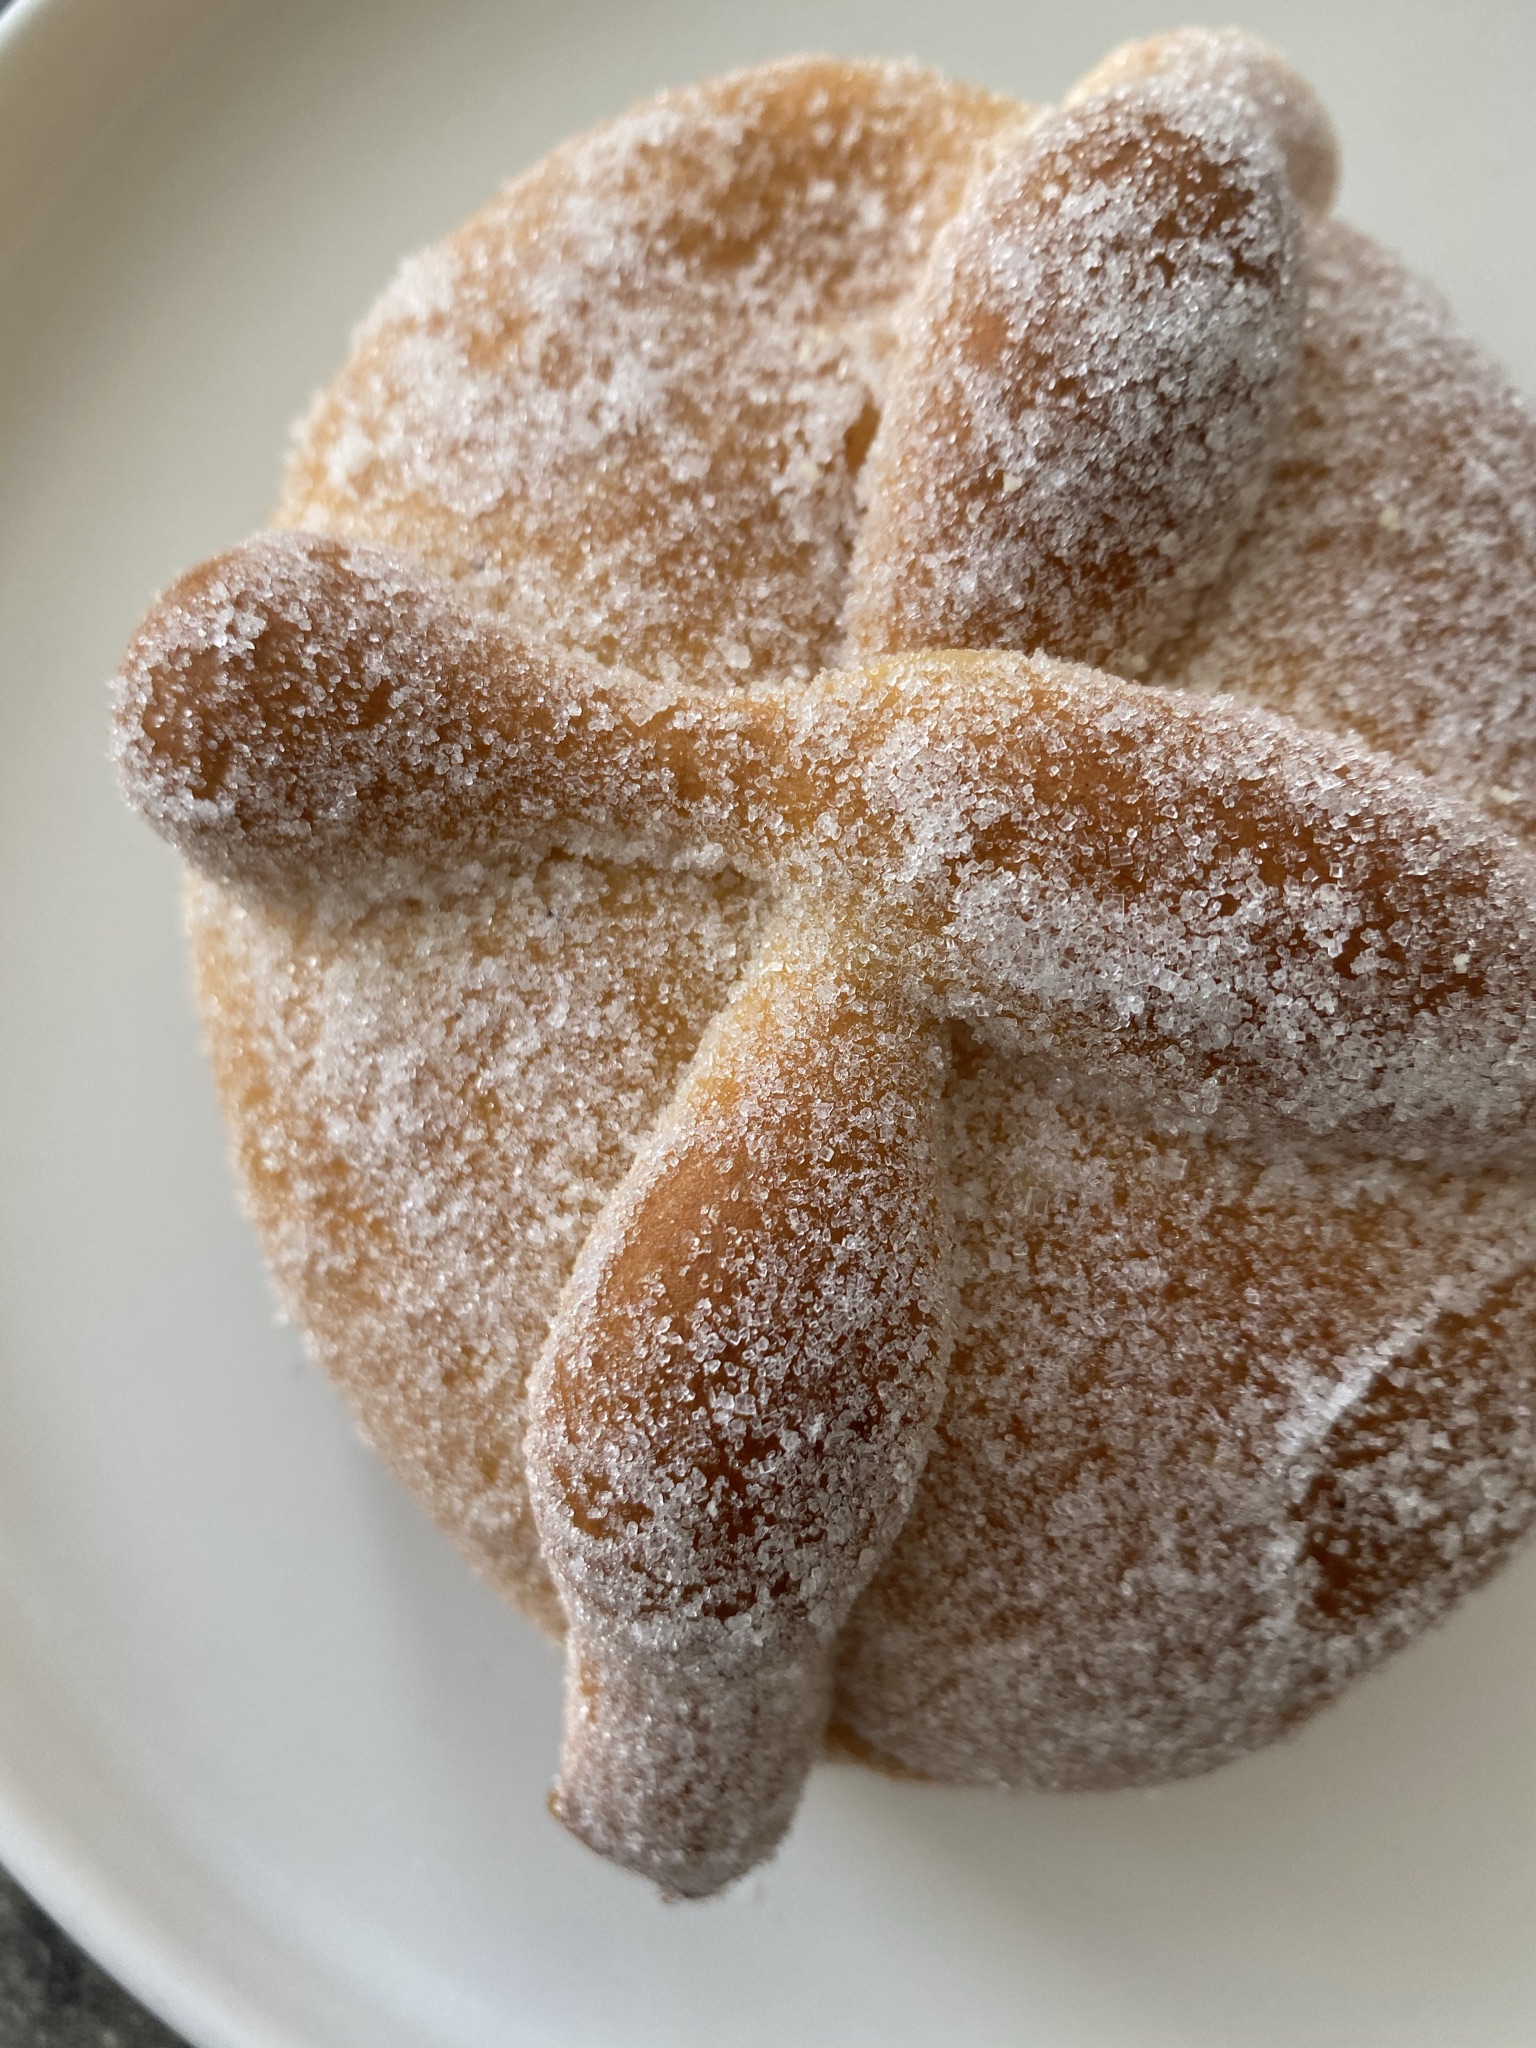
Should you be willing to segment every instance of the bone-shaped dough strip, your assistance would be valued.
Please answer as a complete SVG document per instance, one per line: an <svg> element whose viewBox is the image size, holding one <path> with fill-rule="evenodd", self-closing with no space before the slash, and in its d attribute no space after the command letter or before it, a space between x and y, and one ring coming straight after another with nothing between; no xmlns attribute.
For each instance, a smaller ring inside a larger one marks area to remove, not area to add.
<svg viewBox="0 0 1536 2048"><path fill-rule="evenodd" d="M1010 1025L1106 1086L1177 1104L1196 1122L1287 1125L1294 1135L1482 1165L1524 1154L1534 1085L1531 857L1413 774L1274 717L1152 691L1036 657L941 653L893 658L792 692L662 694L618 672L534 649L476 618L399 556L284 535L249 544L182 580L146 620L119 684L119 752L129 798L195 862L221 879L292 894L353 882L384 888L395 864L497 858L542 838L662 856L710 849L779 890L861 907L869 945L883 951L917 1009Z"/></svg>
<svg viewBox="0 0 1536 2048"><path fill-rule="evenodd" d="M542 1542L570 1619L569 1716L555 1810L585 1840L679 1894L710 1893L768 1853L788 1823L822 1734L835 1634L907 1515L940 1402L949 1341L949 1251L931 1127L945 1068L932 1027L852 932L812 916L788 919L708 1035L666 1119L585 1243L530 1392L529 1474Z"/></svg>
<svg viewBox="0 0 1536 2048"><path fill-rule="evenodd" d="M1333 202L1339 178L1338 144L1332 122L1309 82L1276 50L1241 31L1185 28L1121 44L1070 91L1063 105L1072 109L1122 88L1156 77L1188 90L1245 104L1257 125L1269 133L1282 154L1293 193L1304 211L1325 214Z"/></svg>
<svg viewBox="0 0 1536 2048"><path fill-rule="evenodd" d="M553 823L666 835L707 795L670 775L672 717L661 706L653 717L633 679L485 628L412 559L377 547L274 532L189 571L151 609L130 647L118 680L117 757L127 799L206 873L281 895L304 895L392 860L459 860L495 853Z"/></svg>
<svg viewBox="0 0 1536 2048"><path fill-rule="evenodd" d="M996 164L941 235L903 336L867 467L868 508L856 550L847 642L854 656L926 646L1040 649L1137 676L1186 624L1256 510L1296 390L1306 289L1300 220L1281 150L1247 98L1201 90L1175 75L1150 75L1043 118Z"/></svg>

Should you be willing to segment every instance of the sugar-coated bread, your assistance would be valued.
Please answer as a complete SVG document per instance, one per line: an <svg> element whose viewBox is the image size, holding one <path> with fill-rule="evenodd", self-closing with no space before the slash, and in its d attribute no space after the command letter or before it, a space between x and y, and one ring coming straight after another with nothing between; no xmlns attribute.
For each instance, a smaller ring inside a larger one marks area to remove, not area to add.
<svg viewBox="0 0 1536 2048"><path fill-rule="evenodd" d="M189 573L151 609L119 673L116 740L126 795L186 855L197 990L244 1194L283 1300L382 1454L493 1583L568 1643L566 1732L554 1809L587 1842L681 1896L714 1892L773 1850L823 1745L943 1781L1062 1788L1149 1783L1205 1769L1281 1734L1487 1576L1536 1517L1536 432L1515 394L1394 259L1327 216L1337 169L1327 116L1282 59L1235 32L1183 31L1118 51L1053 113L898 66L798 59L668 95L560 148L390 287L300 433L274 530Z"/></svg>

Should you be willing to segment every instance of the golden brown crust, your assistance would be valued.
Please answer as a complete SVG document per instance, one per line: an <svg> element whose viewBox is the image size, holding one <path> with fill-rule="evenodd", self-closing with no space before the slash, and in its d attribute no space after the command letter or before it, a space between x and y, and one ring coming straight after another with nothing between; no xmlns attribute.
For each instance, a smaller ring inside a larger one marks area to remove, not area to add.
<svg viewBox="0 0 1536 2048"><path fill-rule="evenodd" d="M407 265L361 331L352 359L315 406L286 479L280 523L405 546L526 627L663 680L814 674L835 652L843 583L858 521L856 480L873 424L894 315L987 145L1025 116L1018 104L910 66L803 59L672 92L556 150L449 239Z"/></svg>
<svg viewBox="0 0 1536 2048"><path fill-rule="evenodd" d="M1520 406L1413 282L1359 237L1317 222L1295 422L1264 421L1239 469L1265 487L1229 568L1213 523L1181 601L1209 583L1157 679L1246 698L1165 695L1038 657L936 654L810 680L844 633L859 519L900 610L923 579L902 482L923 408L885 402L890 354L924 271L1052 148L1172 106L1212 147L1215 180L1274 145L1314 213L1328 190L1327 126L1268 52L1194 31L1115 65L1055 129L906 68L792 64L674 95L562 150L404 278L313 415L292 470L284 517L379 547L267 539L181 585L148 624L123 674L122 759L130 794L210 875L190 895L201 999L248 1199L286 1300L384 1452L481 1568L546 1622L574 1613L563 1809L581 1833L676 1891L710 1890L772 1847L825 1714L865 1754L940 1778L1066 1785L1145 1781L1201 1768L1270 1737L1430 1620L1508 1551L1536 1509L1531 1413L1532 877L1521 847L1536 639L1536 446ZM688 1310L728 1382L709 1440L773 1443L719 1477L786 1503L725 1520L692 1615L686 1502L699 1356L660 1345L689 1237L742 1255ZM904 1394L847 1476L848 1542L803 1516L806 1420L886 1385ZM821 1271L851 1335L813 1370L805 1315L774 1371L744 1339L787 1278L814 1291ZM748 1076L766 1176L739 1215L723 1184L671 1170L730 1124ZM1254 334L1280 408L1296 334L1288 284ZM1415 523L1384 453L1425 423L1426 517ZM883 1217L826 1264L858 1189L816 1177L856 1161ZM1007 492L1012 539L1046 531L1048 473ZM538 1535L524 1477L528 1375L553 1329L537 1390ZM945 1228L910 1220L929 1153L944 1158ZM623 1327L645 1335L622 1416L609 1411ZM1159 572L1150 554L1096 600L1136 606ZM1183 399L1175 376L1138 447L1156 449Z"/></svg>
<svg viewBox="0 0 1536 2048"><path fill-rule="evenodd" d="M1294 401L1306 288L1301 222L1280 151L1247 109L1154 77L1041 118L976 185L942 236L907 316L868 470L869 506L856 549L849 613L849 649L858 656L923 646L1040 649L1133 676L1144 674L1220 574L1260 500Z"/></svg>

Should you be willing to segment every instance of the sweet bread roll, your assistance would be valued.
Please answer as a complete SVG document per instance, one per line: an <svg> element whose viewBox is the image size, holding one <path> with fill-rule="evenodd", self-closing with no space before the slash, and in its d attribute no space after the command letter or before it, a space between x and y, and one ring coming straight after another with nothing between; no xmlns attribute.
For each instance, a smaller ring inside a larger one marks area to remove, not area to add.
<svg viewBox="0 0 1536 2048"><path fill-rule="evenodd" d="M826 1738L870 1762L951 1782L1061 1787L1150 1783L1204 1769L1277 1736L1436 1618L1509 1553L1535 1514L1536 869L1528 840L1536 749L1536 436L1516 397L1391 258L1325 217L1336 173L1327 118L1289 67L1245 37L1189 31L1117 52L1057 113L1035 113L906 67L794 61L668 96L559 150L392 286L302 432L274 532L190 573L151 609L118 677L118 753L127 796L186 856L197 987L245 1197L285 1302L378 1448L491 1581L567 1641L567 1728L554 1809L584 1840L681 1896L711 1893L772 1851Z"/></svg>

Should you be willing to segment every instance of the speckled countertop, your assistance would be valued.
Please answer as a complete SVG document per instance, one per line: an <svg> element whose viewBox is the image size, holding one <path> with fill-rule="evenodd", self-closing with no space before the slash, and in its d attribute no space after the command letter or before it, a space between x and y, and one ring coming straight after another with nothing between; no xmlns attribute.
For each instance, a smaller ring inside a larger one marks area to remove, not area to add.
<svg viewBox="0 0 1536 2048"><path fill-rule="evenodd" d="M183 2048L180 2038L152 2017L98 1968L19 1888L0 1872L0 2048Z"/></svg>

